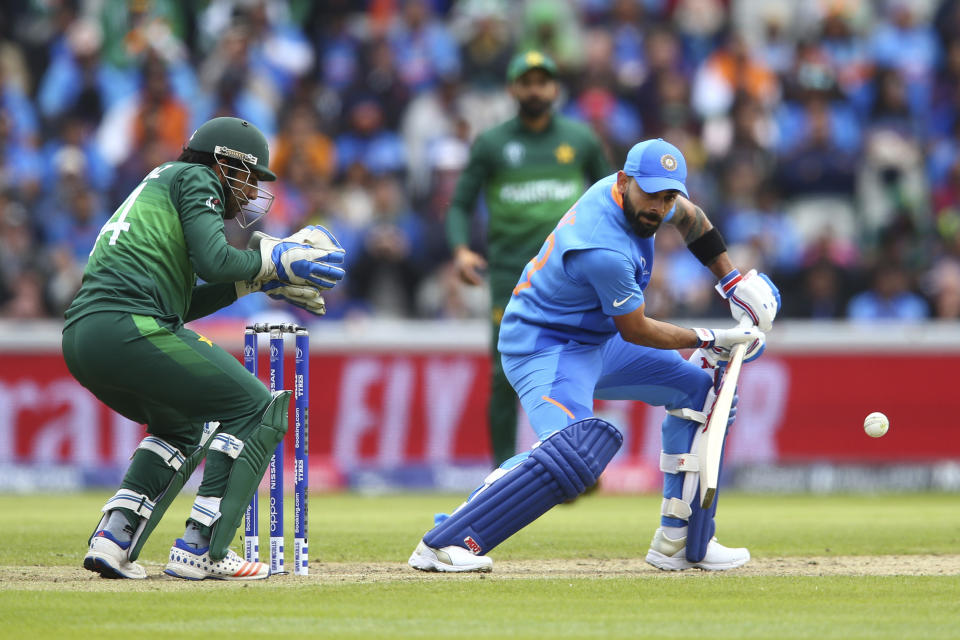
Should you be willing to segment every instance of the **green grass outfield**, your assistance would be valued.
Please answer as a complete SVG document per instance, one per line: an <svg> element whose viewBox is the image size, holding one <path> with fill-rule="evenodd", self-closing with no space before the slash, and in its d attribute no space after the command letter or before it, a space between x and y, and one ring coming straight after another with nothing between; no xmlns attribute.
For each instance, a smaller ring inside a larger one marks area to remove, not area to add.
<svg viewBox="0 0 960 640"><path fill-rule="evenodd" d="M856 496L785 496L723 494L717 530L721 543L749 546L754 559L743 569L725 573L663 573L642 563L658 518L660 497L590 496L555 509L493 551L493 574L447 575L417 573L404 564L420 535L430 526L433 512L453 509L463 496L433 495L313 495L310 502L310 577L276 576L260 583L188 582L162 577L163 563L190 507L186 496L173 505L141 556L151 578L144 581L105 581L80 568L85 543L108 492L52 496L0 496L0 628L6 638L210 638L214 637L451 638L923 638L960 638L960 497L953 494L907 494ZM292 566L291 499L287 501L287 565Z"/></svg>

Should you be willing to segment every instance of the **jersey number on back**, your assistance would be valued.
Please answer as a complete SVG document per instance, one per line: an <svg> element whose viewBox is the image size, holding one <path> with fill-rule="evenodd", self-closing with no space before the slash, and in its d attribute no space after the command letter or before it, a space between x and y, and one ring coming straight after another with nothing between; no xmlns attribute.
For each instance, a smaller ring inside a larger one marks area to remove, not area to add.
<svg viewBox="0 0 960 640"><path fill-rule="evenodd" d="M566 224L574 225L575 221L575 209L571 209L562 217L554 231L549 234L539 254L532 259L529 264L530 266L527 272L526 280L517 284L513 291L513 295L517 295L522 291L530 287L533 274L543 268L552 253L555 243L555 234L558 229Z"/></svg>
<svg viewBox="0 0 960 640"><path fill-rule="evenodd" d="M122 207L116 220L108 221L101 229L90 253L91 257L95 250L99 240L106 232L112 232L108 245L115 245L121 232L129 230L130 223L125 221L127 215L135 200L146 185L144 181L132 192L124 202Z"/></svg>

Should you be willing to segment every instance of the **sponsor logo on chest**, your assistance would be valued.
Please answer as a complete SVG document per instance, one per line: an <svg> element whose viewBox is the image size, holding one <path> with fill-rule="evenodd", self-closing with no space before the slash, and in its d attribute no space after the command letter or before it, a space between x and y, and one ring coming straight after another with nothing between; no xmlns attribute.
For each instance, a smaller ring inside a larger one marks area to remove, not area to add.
<svg viewBox="0 0 960 640"><path fill-rule="evenodd" d="M542 179L518 183L514 183L503 185L500 190L499 195L502 201L514 204L527 204L550 201L566 201L578 196L579 185L574 182L552 179Z"/></svg>

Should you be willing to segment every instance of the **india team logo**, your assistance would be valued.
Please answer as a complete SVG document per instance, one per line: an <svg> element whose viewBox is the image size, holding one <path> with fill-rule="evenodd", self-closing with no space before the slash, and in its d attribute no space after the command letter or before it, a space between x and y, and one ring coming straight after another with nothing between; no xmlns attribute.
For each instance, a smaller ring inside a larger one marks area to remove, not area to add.
<svg viewBox="0 0 960 640"><path fill-rule="evenodd" d="M664 169L668 171L676 171L678 164L676 158L670 154L665 154L660 158L660 162Z"/></svg>

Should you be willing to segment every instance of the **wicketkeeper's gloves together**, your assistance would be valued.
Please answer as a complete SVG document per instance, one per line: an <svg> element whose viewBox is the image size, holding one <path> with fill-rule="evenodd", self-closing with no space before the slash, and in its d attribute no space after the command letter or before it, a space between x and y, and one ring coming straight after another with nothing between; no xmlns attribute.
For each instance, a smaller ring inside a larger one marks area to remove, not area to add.
<svg viewBox="0 0 960 640"><path fill-rule="evenodd" d="M329 289L336 285L344 276L344 270L340 266L344 261L344 249L331 233L318 225L311 225L284 239L279 239L256 231L251 238L251 245L255 245L260 250L262 262L261 269L253 281L263 283L274 280L289 284L314 286L320 289Z"/></svg>
<svg viewBox="0 0 960 640"><path fill-rule="evenodd" d="M336 285L344 277L343 263L345 254L342 246L329 231L318 225L310 225L286 238L281 239L259 232L252 234L248 247L260 250L262 262L261 270L252 281L235 283L238 297L257 291L262 291L274 299L286 301L316 315L324 315L325 303L320 292Z"/></svg>

